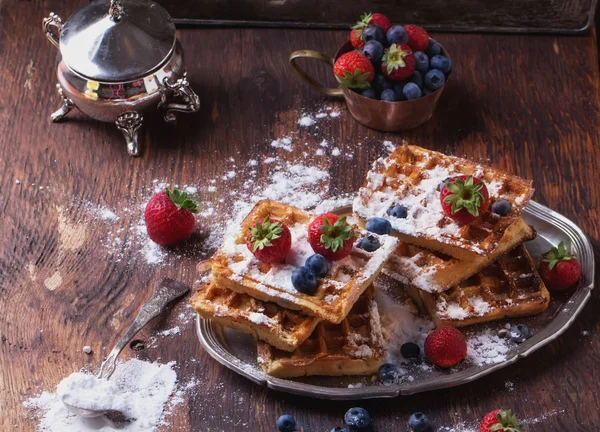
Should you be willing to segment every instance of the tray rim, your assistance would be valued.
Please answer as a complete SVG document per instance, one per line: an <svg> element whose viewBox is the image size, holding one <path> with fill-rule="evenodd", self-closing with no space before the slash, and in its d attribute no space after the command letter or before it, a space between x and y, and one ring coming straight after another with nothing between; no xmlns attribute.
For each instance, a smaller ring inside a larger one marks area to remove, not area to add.
<svg viewBox="0 0 600 432"><path fill-rule="evenodd" d="M201 344L210 356L221 364L257 384L279 391L300 395L332 400L352 400L382 398L390 398L457 386L471 382L514 363L526 357L561 336L572 324L586 305L591 295L591 291L594 287L595 263L593 248L588 238L576 224L561 214L535 201L531 201L524 211L536 218L553 224L568 236L581 252L578 257L582 267L582 283L572 295L571 300L576 305L568 318L563 319L559 316L554 317L544 328L518 347L514 355L499 363L482 366L472 366L458 372L415 383L386 386L371 386L355 388L345 388L327 387L290 380L272 377L250 365L241 361L222 346L215 331L213 324L208 320L196 316L196 329ZM347 211L349 206L336 210L340 212Z"/></svg>

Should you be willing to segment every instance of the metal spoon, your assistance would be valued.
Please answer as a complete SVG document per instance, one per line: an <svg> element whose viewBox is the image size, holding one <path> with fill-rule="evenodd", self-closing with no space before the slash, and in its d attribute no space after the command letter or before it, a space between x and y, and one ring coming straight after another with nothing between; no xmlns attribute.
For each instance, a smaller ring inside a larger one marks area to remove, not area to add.
<svg viewBox="0 0 600 432"><path fill-rule="evenodd" d="M139 313L133 323L115 346L101 366L96 378L103 379L108 379L115 372L117 358L121 352L131 339L151 320L163 312L167 304L189 292L189 287L182 283L172 279L165 278L155 283L153 295L142 307ZM92 418L101 416L110 413L114 415L115 411L102 410L98 411L80 408L69 404L63 401L63 403L70 411L79 416L86 418Z"/></svg>

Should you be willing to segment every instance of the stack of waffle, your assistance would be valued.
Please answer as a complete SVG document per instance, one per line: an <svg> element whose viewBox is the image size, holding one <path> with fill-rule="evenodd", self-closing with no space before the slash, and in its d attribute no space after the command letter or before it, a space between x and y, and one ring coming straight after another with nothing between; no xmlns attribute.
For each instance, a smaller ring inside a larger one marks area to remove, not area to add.
<svg viewBox="0 0 600 432"><path fill-rule="evenodd" d="M449 325L459 327L509 317L530 315L544 311L550 300L549 293L535 269L535 265L523 243L536 237L535 230L523 221L521 214L533 194L531 182L462 158L454 157L410 145L401 145L388 157L376 161L354 203L353 210L359 226L365 226L366 220L373 217L384 217L390 221L394 235L401 240L385 269L424 311L428 312L437 325ZM471 224L461 225L444 215L440 200L440 187L447 178L459 175L472 175L479 178L486 184L491 202L488 211ZM501 199L510 203L510 211L504 216L491 212L493 202ZM407 218L396 218L388 215L386 211L396 205L404 205L407 210Z"/></svg>
<svg viewBox="0 0 600 432"><path fill-rule="evenodd" d="M384 352L379 316L372 283L396 249L399 240L391 236L377 236L382 246L374 252L367 252L355 246L366 233L355 227L356 244L348 257L332 263L327 275L319 280L318 291L313 295L303 294L294 288L291 281L292 272L314 253L308 242L308 225L314 217L292 206L268 200L258 202L242 223L236 235L226 238L223 244L210 261L211 273L209 279L192 298L192 305L202 317L254 335L258 341L258 362L268 374L279 377L295 377L309 375L360 375L374 373L382 363ZM292 248L283 264L267 264L256 259L248 249L245 240L249 229L256 220L262 221L268 216L287 225L292 235Z"/></svg>
<svg viewBox="0 0 600 432"><path fill-rule="evenodd" d="M268 374L279 377L296 377L310 375L360 375L374 373L383 362L384 348L380 319L372 283L382 270L398 282L398 288L438 325L464 326L509 317L531 315L546 310L550 297L524 244L535 237L535 230L523 221L521 214L533 194L531 182L470 161L409 145L402 145L386 158L375 162L353 204L355 244L350 255L331 264L327 275L320 280L315 295L302 294L291 283L292 272L314 253L308 241L308 225L314 216L288 205L268 200L260 201L243 221L236 234L228 237L210 261L210 277L192 299L192 305L202 317L254 335L258 341L258 362ZM460 225L444 214L440 200L440 187L446 179L457 175L474 175L486 184L491 202L487 211L469 225ZM253 223L268 216L287 225L292 235L292 248L283 263L267 264L256 259L246 246L246 236ZM368 218L383 217L390 221L393 235L378 236L361 230ZM365 235L375 235L382 246L374 252L367 252L357 246ZM490 211L495 200L506 200L510 205L509 213L502 216ZM408 210L405 219L388 215L388 210L401 204Z"/></svg>

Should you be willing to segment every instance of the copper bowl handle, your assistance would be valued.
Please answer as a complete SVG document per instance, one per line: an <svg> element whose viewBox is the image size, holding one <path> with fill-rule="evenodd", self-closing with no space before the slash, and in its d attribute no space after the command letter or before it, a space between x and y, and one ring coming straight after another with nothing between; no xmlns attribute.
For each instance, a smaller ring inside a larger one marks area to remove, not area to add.
<svg viewBox="0 0 600 432"><path fill-rule="evenodd" d="M328 88L317 81L297 64L296 59L301 58L308 58L315 59L333 66L335 59L321 52L310 50L299 50L294 52L290 55L289 62L291 67L297 75L315 90L323 94L330 96L342 97L344 94L342 88Z"/></svg>

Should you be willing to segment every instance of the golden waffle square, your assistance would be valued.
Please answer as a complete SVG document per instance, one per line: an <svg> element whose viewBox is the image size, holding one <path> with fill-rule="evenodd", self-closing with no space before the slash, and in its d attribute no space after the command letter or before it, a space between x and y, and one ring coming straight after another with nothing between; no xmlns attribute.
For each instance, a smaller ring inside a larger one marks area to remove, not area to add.
<svg viewBox="0 0 600 432"><path fill-rule="evenodd" d="M201 286L190 301L195 310L202 318L210 319L227 327L233 328L250 334L284 351L293 351L310 336L320 319L316 317L307 316L296 311L285 309L276 304L257 300L247 295L234 292L225 288L219 288L215 282L211 280Z"/></svg>
<svg viewBox="0 0 600 432"><path fill-rule="evenodd" d="M276 303L285 308L299 311L336 324L341 322L364 291L372 282L379 273L397 245L397 239L392 236L377 236L381 244L380 248L373 252L367 252L355 246L348 257L331 263L328 274L319 280L317 292L313 295L300 293L293 286L291 280L292 272L314 253L309 243L307 226L314 217L292 206L269 200L263 200L258 203L244 220L236 238L226 238L224 243L211 260L212 273L218 285L240 293L245 293L257 299ZM245 238L249 228L256 220L263 220L267 215L288 225L292 235L292 247L284 263L271 265L258 261L246 247ZM356 243L367 233L355 228Z"/></svg>
<svg viewBox="0 0 600 432"><path fill-rule="evenodd" d="M405 144L398 147L386 158L376 160L353 204L353 210L361 227L372 217L383 217L389 220L393 228L392 234L406 242L464 260L489 255L497 248L506 230L518 220L523 209L528 203L533 193L531 182L495 169L482 166L476 162ZM446 178L459 175L473 175L480 178L486 185L490 196L490 209L493 202L500 199L508 201L511 205L511 211L505 216L499 216L489 210L471 224L461 226L450 218L444 215L440 201L440 185ZM387 216L387 210L398 203L407 207L408 215L404 219Z"/></svg>
<svg viewBox="0 0 600 432"><path fill-rule="evenodd" d="M323 321L318 324L312 335L293 352L285 352L277 349L263 342L258 342L258 362L267 374L282 378L287 378L316 375L334 376L349 375L365 375L375 373L383 362L384 350L382 333L378 309L374 297L374 290L371 286L355 304L351 311L339 325Z"/></svg>
<svg viewBox="0 0 600 432"><path fill-rule="evenodd" d="M548 306L550 299L550 295L541 278L536 271L535 264L524 245L520 245L475 275L456 286L442 293L434 294L419 291L427 310L437 326L447 325L457 327L461 327L511 317L529 316L543 312Z"/></svg>
<svg viewBox="0 0 600 432"><path fill-rule="evenodd" d="M464 281L486 267L507 252L523 242L531 240L536 236L535 230L524 222L522 218L520 218L506 230L503 238L496 249L489 256L481 256L468 260L459 260L453 257L412 245L401 241L398 245L395 252L385 265L384 272L393 278L405 284L411 285L421 290L431 293L437 293L442 292Z"/></svg>

